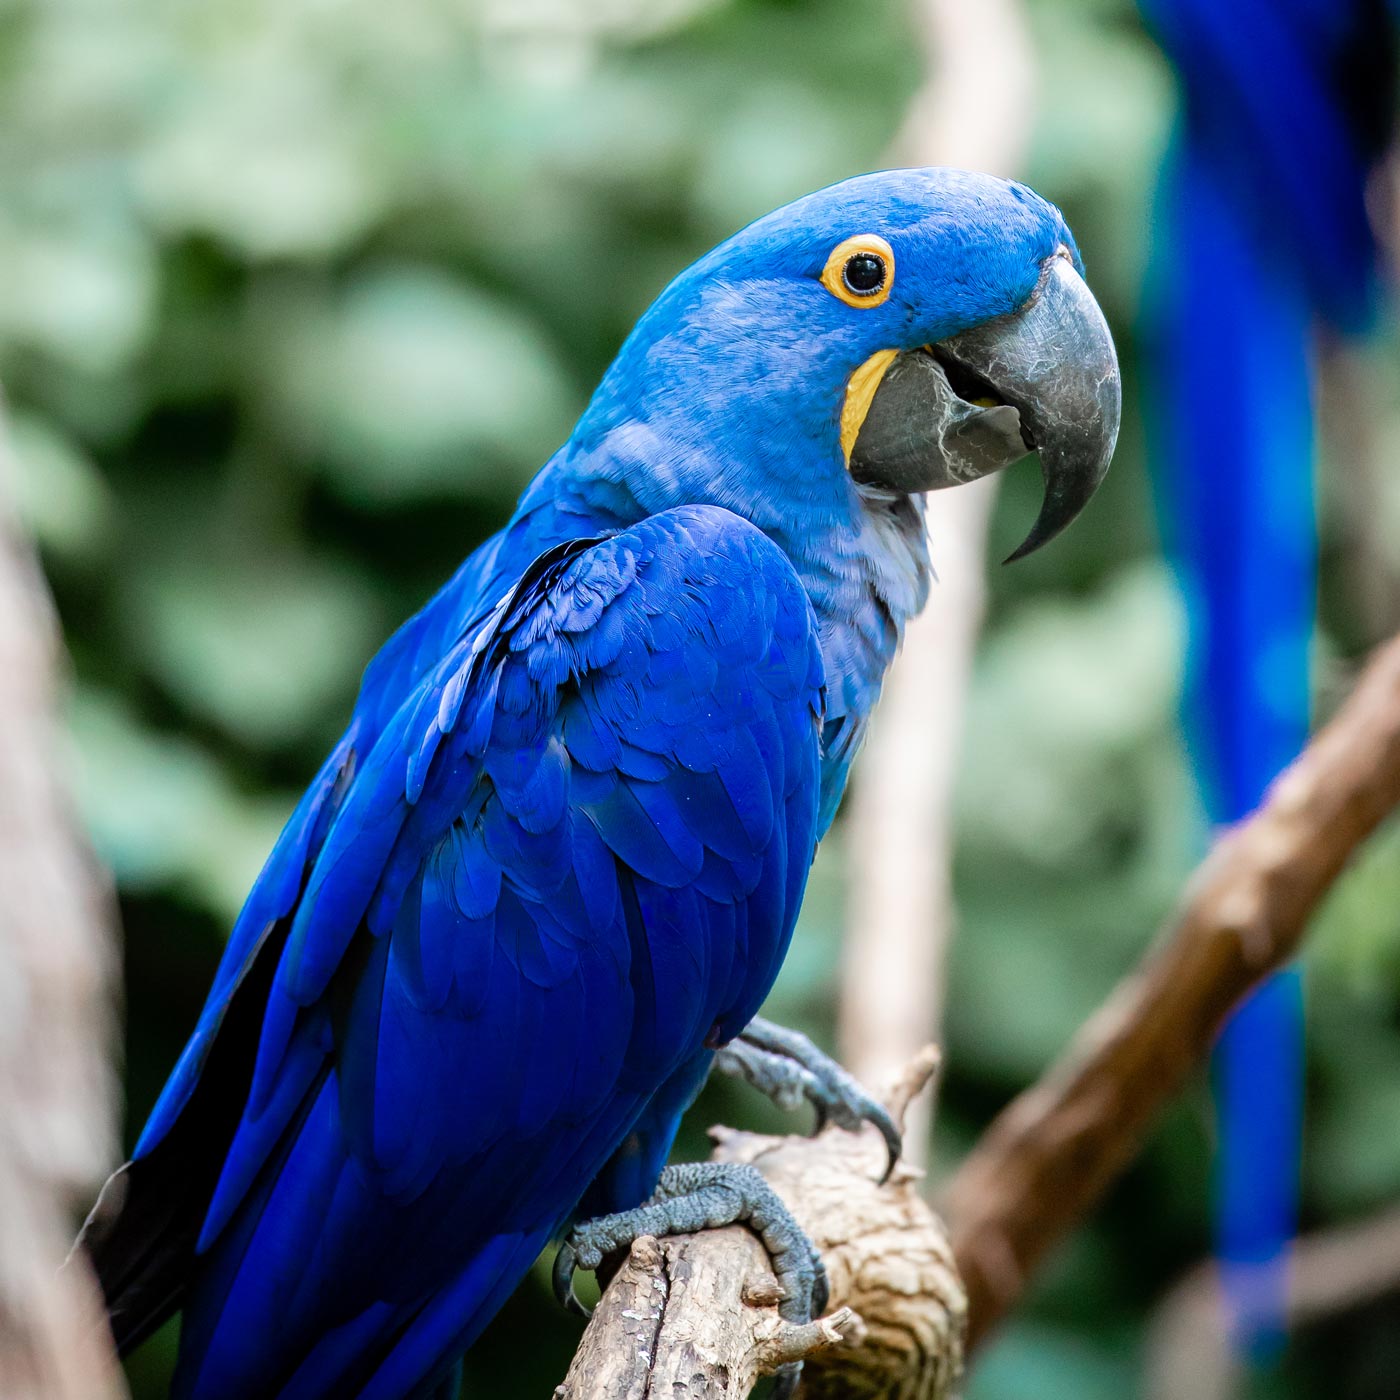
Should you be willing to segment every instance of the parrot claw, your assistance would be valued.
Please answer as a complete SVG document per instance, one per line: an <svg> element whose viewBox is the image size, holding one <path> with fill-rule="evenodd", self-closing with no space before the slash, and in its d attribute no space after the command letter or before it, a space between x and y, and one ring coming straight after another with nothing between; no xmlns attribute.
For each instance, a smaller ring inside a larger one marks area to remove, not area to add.
<svg viewBox="0 0 1400 1400"><path fill-rule="evenodd" d="M826 1272L818 1252L772 1187L752 1165L708 1162L666 1166L649 1201L634 1209L581 1222L568 1233L556 1259L553 1278L556 1295L567 1308L583 1309L573 1296L572 1277L576 1267L595 1271L606 1257L645 1235L666 1237L745 1223L765 1246L773 1272L785 1295L777 1310L785 1321L803 1324L824 1312L829 1296ZM776 1395L792 1396L801 1364L781 1367Z"/></svg>
<svg viewBox="0 0 1400 1400"><path fill-rule="evenodd" d="M716 1067L726 1074L741 1078L782 1108L792 1110L807 1102L816 1109L818 1132L830 1121L847 1131L859 1132L864 1123L870 1123L880 1132L887 1150L886 1167L879 1181L887 1182L902 1152L902 1136L890 1113L847 1071L802 1034L757 1017L735 1039L716 1053Z"/></svg>
<svg viewBox="0 0 1400 1400"><path fill-rule="evenodd" d="M586 1320L592 1316L592 1310L579 1299L573 1287L573 1277L579 1265L578 1253L567 1240L560 1247L555 1258L552 1271L552 1284L556 1298L562 1307Z"/></svg>

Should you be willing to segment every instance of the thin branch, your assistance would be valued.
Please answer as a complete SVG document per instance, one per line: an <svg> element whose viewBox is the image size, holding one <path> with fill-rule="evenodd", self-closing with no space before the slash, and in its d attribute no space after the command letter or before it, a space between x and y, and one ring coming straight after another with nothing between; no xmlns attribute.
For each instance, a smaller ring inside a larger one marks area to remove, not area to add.
<svg viewBox="0 0 1400 1400"><path fill-rule="evenodd" d="M943 1008L947 954L955 920L951 886L952 800L961 755L962 719L984 601L985 533L995 493L994 477L929 499L929 529L936 542L940 578L929 606L908 627L902 651L891 670L860 761L844 824L847 883L847 929L843 946L837 1040L841 1060L865 1083L880 1083L937 1031ZM905 1146L912 1161L921 1164L929 1138L930 1103L922 1100L912 1115Z"/></svg>
<svg viewBox="0 0 1400 1400"><path fill-rule="evenodd" d="M1257 814L1223 837L1196 874L1154 950L1081 1031L1061 1061L999 1116L954 1176L944 1204L971 1307L969 1345L975 1345L1017 1300L1040 1261L1090 1209L1139 1149L1153 1121L1207 1056L1223 1020L1247 992L1294 955L1312 912L1361 843L1400 802L1400 642L1397 638L1376 653L1348 701L1293 765L1276 781Z"/></svg>

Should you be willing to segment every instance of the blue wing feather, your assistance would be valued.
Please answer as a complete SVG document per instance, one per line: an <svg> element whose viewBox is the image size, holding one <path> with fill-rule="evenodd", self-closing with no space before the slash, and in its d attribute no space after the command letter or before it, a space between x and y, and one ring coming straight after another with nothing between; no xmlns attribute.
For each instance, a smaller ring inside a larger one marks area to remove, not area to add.
<svg viewBox="0 0 1400 1400"><path fill-rule="evenodd" d="M249 904L287 930L262 1027L253 1089L221 1168L199 1243L204 1259L190 1302L176 1394L186 1400L242 1395L396 1395L437 1378L597 1177L599 1198L619 1206L647 1191L712 1051L755 1014L786 948L816 839L820 785L819 718L822 667L810 605L786 557L753 527L717 507L670 510L610 539L555 550L530 566L502 604L452 637L423 622L367 673L365 709ZM251 1351L242 1344L252 1330L275 1341ZM443 646L437 663L425 660L429 634ZM395 700L392 677L412 679Z"/></svg>
<svg viewBox="0 0 1400 1400"><path fill-rule="evenodd" d="M324 840L325 826L354 770L354 747L358 726L353 723L307 790L275 846L234 927L197 1026L146 1123L133 1155L140 1160L163 1140L192 1096L232 996L265 942L295 906L301 891L307 861Z"/></svg>

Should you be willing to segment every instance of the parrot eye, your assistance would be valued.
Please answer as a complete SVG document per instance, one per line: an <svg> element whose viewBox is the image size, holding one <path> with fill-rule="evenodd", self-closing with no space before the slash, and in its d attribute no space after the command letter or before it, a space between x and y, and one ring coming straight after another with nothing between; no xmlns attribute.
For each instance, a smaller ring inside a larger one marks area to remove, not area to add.
<svg viewBox="0 0 1400 1400"><path fill-rule="evenodd" d="M862 296L871 295L883 286L886 275L885 261L876 254L862 251L848 258L843 268L843 280L847 288L854 293Z"/></svg>
<svg viewBox="0 0 1400 1400"><path fill-rule="evenodd" d="M827 260L821 279L826 289L848 305L863 308L882 304L890 293L894 272L894 254L889 244L878 235L866 234L846 239L833 249Z"/></svg>

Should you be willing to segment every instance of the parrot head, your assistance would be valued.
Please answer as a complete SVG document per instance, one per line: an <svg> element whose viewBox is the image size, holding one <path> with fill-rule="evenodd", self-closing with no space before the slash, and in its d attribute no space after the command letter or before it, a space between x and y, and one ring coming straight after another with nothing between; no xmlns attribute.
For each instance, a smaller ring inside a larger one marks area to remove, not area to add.
<svg viewBox="0 0 1400 1400"><path fill-rule="evenodd" d="M787 509L844 493L866 498L919 493L971 481L1037 451L1045 481L1045 502L1017 558L1051 539L1080 512L1104 476L1116 441L1120 411L1119 370L1109 329L1082 276L1078 251L1060 212L1021 184L964 171L932 168L886 171L852 178L788 204L741 230L679 276L639 321L581 423L585 436L639 430L666 443L674 487L742 508L759 494ZM684 479L700 469L711 475L705 483Z"/></svg>

